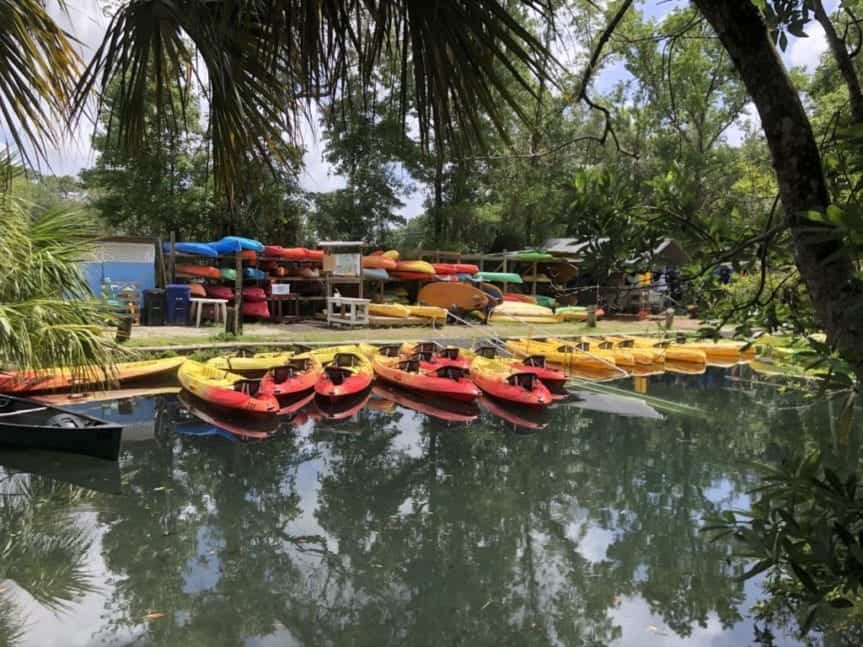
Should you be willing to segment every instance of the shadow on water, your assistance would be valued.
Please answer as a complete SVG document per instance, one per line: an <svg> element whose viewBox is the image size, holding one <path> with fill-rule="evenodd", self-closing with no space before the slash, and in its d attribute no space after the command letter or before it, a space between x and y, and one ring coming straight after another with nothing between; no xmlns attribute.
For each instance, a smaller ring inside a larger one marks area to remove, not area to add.
<svg viewBox="0 0 863 647"><path fill-rule="evenodd" d="M120 635L147 645L529 645L751 645L754 628L747 612L760 593L756 585L737 580L745 565L732 557L735 547L726 541L711 542L699 529L704 519L726 507L745 507L756 476L748 467L753 460L776 461L812 444L839 456L829 433L829 404L796 400L794 395L746 379L730 382L728 372L709 369L703 376L663 375L648 378L648 395L698 407L705 416L650 415L648 408L591 393L559 402L545 412L516 409L488 399L466 409L379 387L359 400L334 409L311 399L274 424L279 428L268 440L235 443L188 433L192 428L228 430L223 419L183 396L164 395L125 402L89 403L95 415L139 425L138 440L124 446L121 458L122 497L88 490L85 499L55 499L57 514L99 541L84 560L75 541L54 556L76 573L87 572L100 593L74 605L88 589L63 588L69 610L59 612L55 622L75 626L93 604L96 620L77 644L116 643ZM29 590L46 559L35 540L15 554L15 568L0 557L0 588ZM41 645L50 625L17 625L10 592L0 595L0 632L18 629L17 645ZM25 528L39 511L38 499L24 499L6 527ZM846 463L858 461L859 439L840 450ZM52 477L33 475L33 483L54 483ZM786 635L775 644L797 644Z"/></svg>

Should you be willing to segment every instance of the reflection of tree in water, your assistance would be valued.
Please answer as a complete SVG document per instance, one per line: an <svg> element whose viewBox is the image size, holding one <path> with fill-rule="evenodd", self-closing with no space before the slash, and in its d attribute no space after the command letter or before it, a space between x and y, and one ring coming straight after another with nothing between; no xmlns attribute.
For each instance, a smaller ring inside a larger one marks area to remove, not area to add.
<svg viewBox="0 0 863 647"><path fill-rule="evenodd" d="M24 590L38 603L56 612L73 603L92 590L91 577L86 567L86 556L92 540L85 528L75 522L71 509L93 497L92 493L77 487L56 482L48 478L8 473L0 468L0 645L14 645L23 637L26 626L26 619L16 605L3 581L11 581Z"/></svg>
<svg viewBox="0 0 863 647"><path fill-rule="evenodd" d="M287 434L271 441L228 446L220 441L185 441L166 436L158 447L133 452L124 468L124 498L100 500L100 520L109 525L103 543L106 562L116 576L108 630L141 626L147 613L167 613L167 618L149 623L150 644L241 645L248 637L286 632L302 645L492 645L609 644L622 635L613 610L626 597L640 597L676 633L685 637L714 615L725 627L738 621L743 592L729 544L712 542L697 530L702 519L733 502L754 484L744 464L798 448L817 426L817 412L793 412L771 405L770 392L760 393L757 408L749 392L718 391L690 392L687 402L707 407L708 419L674 416L660 422L586 413L568 405L554 409L549 429L526 437L501 431L501 425L488 415L464 429L398 409L392 414L365 409L351 421L317 424L309 435ZM316 494L298 491L297 466L313 458L318 466ZM317 523L322 530L295 530L301 523ZM594 529L606 537L597 546Z"/></svg>

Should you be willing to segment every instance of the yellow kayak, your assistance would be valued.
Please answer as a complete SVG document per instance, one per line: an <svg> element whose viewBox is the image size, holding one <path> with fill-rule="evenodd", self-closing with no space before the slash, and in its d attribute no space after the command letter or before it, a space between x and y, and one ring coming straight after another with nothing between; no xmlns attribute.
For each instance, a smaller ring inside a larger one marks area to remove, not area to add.
<svg viewBox="0 0 863 647"><path fill-rule="evenodd" d="M645 347L647 348L635 347L634 340L616 336L605 336L601 338L610 343L615 347L624 348L630 351L635 359L637 364L662 364L667 359L663 348Z"/></svg>
<svg viewBox="0 0 863 647"><path fill-rule="evenodd" d="M179 367L178 377L183 387L198 397L216 406L233 410L243 411L248 413L275 414L279 411L279 404L273 393L258 391L258 382L248 380L242 376L212 367L194 360L188 360Z"/></svg>
<svg viewBox="0 0 863 647"><path fill-rule="evenodd" d="M624 337L632 340L635 348L640 348L661 349L667 361L683 362L700 365L704 365L707 361L707 357L703 350L685 345L680 345L669 339L654 338L648 337Z"/></svg>
<svg viewBox="0 0 863 647"><path fill-rule="evenodd" d="M404 305L395 303L371 303L369 306L369 314L373 315L400 318L406 318L412 315Z"/></svg>
<svg viewBox="0 0 863 647"><path fill-rule="evenodd" d="M69 389L73 387L94 386L107 382L118 382L123 383L155 377L176 371L187 359L181 356L168 358L117 363L111 372L106 373L97 367L52 368L35 371L5 372L0 370L0 393L19 393Z"/></svg>
<svg viewBox="0 0 863 647"><path fill-rule="evenodd" d="M406 309L409 316L424 318L428 318L436 320L446 320L448 311L444 308L433 306L402 306Z"/></svg>
<svg viewBox="0 0 863 647"><path fill-rule="evenodd" d="M506 340L506 346L509 351L518 356L542 355L551 363L562 365L568 368L589 371L606 372L615 368L613 359L578 349L572 345L559 344L555 345L546 340L520 339Z"/></svg>
<svg viewBox="0 0 863 647"><path fill-rule="evenodd" d="M223 356L212 358L206 361L206 365L212 368L227 371L234 371L243 373L262 372L285 365L291 359L294 354L293 352L265 352L246 357L236 356Z"/></svg>
<svg viewBox="0 0 863 647"><path fill-rule="evenodd" d="M742 350L746 342L720 341L715 342L705 341L692 342L677 340L677 344L686 348L697 349L704 352L708 363L716 363L723 364L736 363L750 361L755 358L756 352L754 345L750 345L746 350Z"/></svg>
<svg viewBox="0 0 863 647"><path fill-rule="evenodd" d="M628 368L633 367L638 363L631 349L615 347L609 342L601 340L595 340L591 338L583 338L568 341L554 338L549 338L547 341L552 344L559 346L571 346L576 349L586 351L618 366Z"/></svg>

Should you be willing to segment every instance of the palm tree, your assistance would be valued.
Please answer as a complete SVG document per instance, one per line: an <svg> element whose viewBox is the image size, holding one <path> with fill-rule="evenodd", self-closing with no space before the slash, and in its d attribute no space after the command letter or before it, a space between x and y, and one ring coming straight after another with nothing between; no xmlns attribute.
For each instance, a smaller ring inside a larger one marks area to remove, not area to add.
<svg viewBox="0 0 863 647"><path fill-rule="evenodd" d="M108 320L103 307L94 300L80 265L91 253L91 242L95 236L95 225L83 213L57 209L31 214L24 203L7 192L0 192L0 257L3 261L0 265L0 368L39 369L55 366L72 367L74 371L87 371L110 365L118 349L97 324ZM12 167L6 161L7 171Z"/></svg>

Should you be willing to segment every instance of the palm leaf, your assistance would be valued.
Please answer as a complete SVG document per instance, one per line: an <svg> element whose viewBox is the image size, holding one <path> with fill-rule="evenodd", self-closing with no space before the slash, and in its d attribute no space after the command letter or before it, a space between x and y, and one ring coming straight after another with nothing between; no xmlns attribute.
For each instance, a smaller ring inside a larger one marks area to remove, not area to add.
<svg viewBox="0 0 863 647"><path fill-rule="evenodd" d="M485 115L505 134L501 108L507 106L527 121L527 117L509 88L512 80L532 93L529 77L539 74L549 53L523 24L523 13L543 10L543 0L451 0L445 3L422 0L226 0L215 2L192 0L129 0L115 13L103 40L81 78L73 97L73 124L85 113L94 91L104 97L111 83L121 83L120 99L109 106L97 105L97 111L110 111L110 122L120 130L118 140L129 155L145 146L144 118L154 91L159 112L173 105L169 95L196 79L206 87L216 183L230 199L239 183L243 162L253 158L276 163L291 153L286 144L296 141L298 118L305 113L310 101L334 96L357 68L367 92L374 92L371 70L386 56L395 69L402 90L413 88L413 98L400 91L404 114L409 104L415 106L421 138L427 144L431 130L458 146L478 141ZM175 115L165 115L166 123L179 126ZM201 61L201 71L191 61Z"/></svg>
<svg viewBox="0 0 863 647"><path fill-rule="evenodd" d="M52 367L71 367L78 372L109 371L115 357L122 352L103 332L97 324L109 320L104 306L93 298L81 268L81 263L90 257L95 230L85 213L54 210L31 216L20 201L7 196L0 204L0 217L5 225L0 230L0 256L4 261L0 266L0 368L37 369Z"/></svg>
<svg viewBox="0 0 863 647"><path fill-rule="evenodd" d="M71 39L53 20L41 0L0 0L0 118L10 134L20 154L25 161L32 162L37 158L44 158L47 146L56 144L60 134L55 125L60 124L80 71L80 62Z"/></svg>

